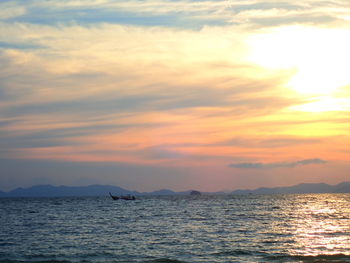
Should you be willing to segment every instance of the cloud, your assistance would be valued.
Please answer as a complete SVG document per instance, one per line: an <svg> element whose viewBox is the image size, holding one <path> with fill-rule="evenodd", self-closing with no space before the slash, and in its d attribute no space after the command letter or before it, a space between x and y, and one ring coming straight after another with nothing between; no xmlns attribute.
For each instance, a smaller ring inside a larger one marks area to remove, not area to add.
<svg viewBox="0 0 350 263"><path fill-rule="evenodd" d="M159 147L149 147L143 150L137 152L140 154L145 158L153 160L163 160L161 159L168 160L172 160L184 158L185 156L179 152L173 151L166 148L161 147L157 146Z"/></svg>
<svg viewBox="0 0 350 263"><path fill-rule="evenodd" d="M26 9L22 4L15 3L17 2L15 1L2 1L2 3L0 3L0 20L3 20L11 18L20 16L25 14L27 10Z"/></svg>
<svg viewBox="0 0 350 263"><path fill-rule="evenodd" d="M265 39L271 32L274 45L261 45L253 38L255 46L259 46L270 62L272 56L284 59L296 45L304 46L314 42L298 40L312 38L317 26L331 20L347 27L347 22L340 17L347 15L349 4L342 1L323 2L307 1L296 3L257 0L249 1L174 1L152 0L147 1L77 0L49 1L30 0L26 1L1 1L0 6L0 62L0 145L2 158L71 162L94 163L118 162L131 165L187 167L195 166L209 174L222 169L223 174L233 172L226 164L234 162L230 167L243 168L285 168L325 162L320 159L310 159L293 162L250 163L246 160L264 160L272 156L278 156L279 160L289 160L305 149L309 156L331 156L335 159L348 158L335 153L340 147L328 147L334 143L326 140L336 134L348 134L348 114L337 112L319 115L293 111L290 107L312 101L287 88L286 83L297 73L294 68L271 70L246 57L253 52L248 40L257 35ZM302 38L298 33L287 38L290 32L280 25L298 23L297 33L304 24L313 24ZM286 33L281 35L273 35L276 28ZM333 54L325 44L324 54ZM340 140L333 145L347 145ZM347 35L348 31L344 30L339 35ZM342 38L335 38L338 46ZM192 174L203 174L198 170Z"/></svg>
<svg viewBox="0 0 350 263"><path fill-rule="evenodd" d="M295 103L294 99L282 98L277 94L267 96L261 93L282 82L280 76L268 76L264 79L254 80L256 68L243 62L241 53L243 46L241 29L232 27L228 28L208 27L198 31L157 28L144 28L139 26L101 25L86 27L77 25L56 27L30 24L23 25L15 24L9 27L4 23L3 38L14 44L7 44L1 55L1 62L6 70L1 73L1 87L0 95L4 100L0 114L3 118L48 113L67 113L75 112L79 118L104 115L113 112L127 112L136 114L149 111L167 111L205 107L230 107L233 114L244 114L273 111ZM17 50L18 43L29 43L38 47L34 50ZM16 73L16 78L11 77Z"/></svg>
<svg viewBox="0 0 350 263"><path fill-rule="evenodd" d="M341 20L346 17L349 4L344 1L323 2L310 0L297 3L290 3L286 1L279 3L260 0L243 2L230 0L220 1L165 1L161 0L145 1L94 1L90 0L84 1L59 1L55 2L40 1L27 1L23 4L4 2L1 7L0 18L8 22L15 22L46 25L71 24L89 25L107 23L107 24L134 25L149 27L153 26L200 29L207 25L247 25L256 27L263 26L278 26L286 24L304 23L315 24L325 24L331 21Z"/></svg>
<svg viewBox="0 0 350 263"><path fill-rule="evenodd" d="M217 145L228 146L233 146L245 148L276 148L294 146L298 146L308 144L315 144L323 142L320 138L315 138L307 137L309 138L301 137L281 137L277 136L273 138L266 137L268 138L256 138L240 137L234 138L217 143Z"/></svg>
<svg viewBox="0 0 350 263"><path fill-rule="evenodd" d="M307 159L298 161L290 162L286 162L266 163L239 163L231 164L228 166L232 168L251 169L270 168L290 168L298 166L313 164L323 164L327 162L323 160L318 158L314 158L312 159Z"/></svg>
<svg viewBox="0 0 350 263"><path fill-rule="evenodd" d="M215 24L220 25L225 24L232 12L227 7L227 1L218 2L212 1L197 2L187 1L145 1L141 2L137 1L62 1L55 3L43 1L26 1L26 12L18 12L8 15L9 12L4 13L3 17L9 22L16 22L47 25L53 25L70 23L85 24L96 24L100 23L117 24L151 26L161 26L183 28L194 28L199 29L205 25L211 25ZM36 15L40 12L40 16Z"/></svg>

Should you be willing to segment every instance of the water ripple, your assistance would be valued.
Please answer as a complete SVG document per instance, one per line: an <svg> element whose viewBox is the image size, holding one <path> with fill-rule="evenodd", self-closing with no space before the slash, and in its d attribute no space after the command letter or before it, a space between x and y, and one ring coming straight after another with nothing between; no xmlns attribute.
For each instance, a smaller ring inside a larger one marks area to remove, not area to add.
<svg viewBox="0 0 350 263"><path fill-rule="evenodd" d="M0 198L0 263L9 262L15 263L26 262L75 263L172 262L292 262L350 262L350 194L311 194L309 195L297 195L201 196L141 197L134 202L114 201L107 197L91 198Z"/></svg>

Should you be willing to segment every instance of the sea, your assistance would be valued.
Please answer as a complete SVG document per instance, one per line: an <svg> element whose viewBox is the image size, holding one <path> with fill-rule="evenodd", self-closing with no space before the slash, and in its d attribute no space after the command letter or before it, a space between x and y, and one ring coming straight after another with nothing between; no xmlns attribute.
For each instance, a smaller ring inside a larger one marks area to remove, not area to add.
<svg viewBox="0 0 350 263"><path fill-rule="evenodd" d="M226 262L350 262L350 194L292 194L288 195L230 195L168 196L137 197L135 201L113 200L109 197L10 198L0 198L0 263L40 262L45 263L92 263L103 262L138 263L142 262L153 263L209 262L217 263Z"/></svg>

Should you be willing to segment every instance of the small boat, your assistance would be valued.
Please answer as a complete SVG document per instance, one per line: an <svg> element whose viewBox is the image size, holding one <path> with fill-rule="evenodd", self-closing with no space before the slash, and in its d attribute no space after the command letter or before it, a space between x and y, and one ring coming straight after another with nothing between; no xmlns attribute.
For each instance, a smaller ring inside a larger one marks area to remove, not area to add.
<svg viewBox="0 0 350 263"><path fill-rule="evenodd" d="M119 200L117 199L128 200L136 200L135 196L128 195L122 196L118 197L120 196L116 196L112 195L109 191L109 194L113 200Z"/></svg>
<svg viewBox="0 0 350 263"><path fill-rule="evenodd" d="M135 200L136 199L135 196L127 195L125 196L121 196L120 198L124 200Z"/></svg>

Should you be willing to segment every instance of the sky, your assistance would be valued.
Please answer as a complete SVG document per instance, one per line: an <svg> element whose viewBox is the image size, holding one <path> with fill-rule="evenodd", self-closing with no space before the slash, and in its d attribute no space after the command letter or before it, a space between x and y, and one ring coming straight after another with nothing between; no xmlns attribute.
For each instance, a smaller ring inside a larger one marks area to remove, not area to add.
<svg viewBox="0 0 350 263"><path fill-rule="evenodd" d="M109 184L139 191L150 191L166 188L178 191L192 189L215 191L291 185L301 183L337 183L350 180L350 2L346 0L305 0L301 1L251 0L125 0L121 1L109 0L1 0L0 8L0 190L8 191L14 188L43 184L80 186L92 184Z"/></svg>

